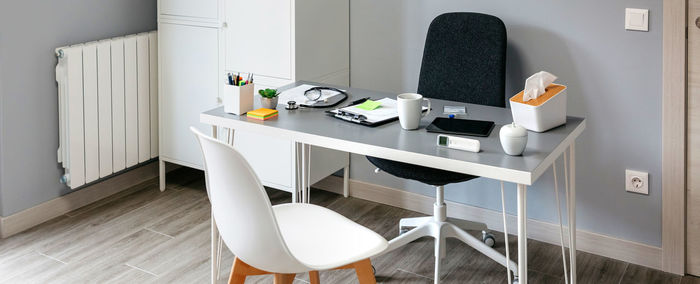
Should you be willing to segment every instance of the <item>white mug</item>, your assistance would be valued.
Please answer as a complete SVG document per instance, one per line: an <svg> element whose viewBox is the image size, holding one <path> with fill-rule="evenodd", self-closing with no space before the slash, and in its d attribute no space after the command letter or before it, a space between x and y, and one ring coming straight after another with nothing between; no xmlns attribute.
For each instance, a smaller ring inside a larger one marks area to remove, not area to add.
<svg viewBox="0 0 700 284"><path fill-rule="evenodd" d="M403 129L410 130L418 129L420 122L421 118L429 114L431 106L430 101L419 94L411 93L404 93L397 96L397 104L400 124ZM427 101L428 105L428 110L424 113L422 113L422 101Z"/></svg>

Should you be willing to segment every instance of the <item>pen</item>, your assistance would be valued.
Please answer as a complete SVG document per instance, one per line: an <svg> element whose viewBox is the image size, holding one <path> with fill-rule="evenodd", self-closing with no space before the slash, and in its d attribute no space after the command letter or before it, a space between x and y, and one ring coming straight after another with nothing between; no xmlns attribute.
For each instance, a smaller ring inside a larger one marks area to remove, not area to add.
<svg viewBox="0 0 700 284"><path fill-rule="evenodd" d="M231 73L228 73L228 79L229 85L234 85L234 81Z"/></svg>
<svg viewBox="0 0 700 284"><path fill-rule="evenodd" d="M239 72L236 77L235 85L239 85L240 79L240 72Z"/></svg>
<svg viewBox="0 0 700 284"><path fill-rule="evenodd" d="M349 106L351 106L359 104L364 102L370 99L370 97L364 97L366 98L362 98L354 101L347 105L346 107Z"/></svg>

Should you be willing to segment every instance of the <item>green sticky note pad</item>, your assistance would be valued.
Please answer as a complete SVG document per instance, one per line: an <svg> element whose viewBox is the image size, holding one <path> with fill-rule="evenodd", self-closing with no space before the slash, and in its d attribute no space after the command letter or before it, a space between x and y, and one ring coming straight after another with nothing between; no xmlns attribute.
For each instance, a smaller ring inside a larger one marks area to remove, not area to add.
<svg viewBox="0 0 700 284"><path fill-rule="evenodd" d="M356 107L361 109L370 111L375 109L379 107L381 104L381 102L377 101L368 100L363 103L359 105L356 106Z"/></svg>

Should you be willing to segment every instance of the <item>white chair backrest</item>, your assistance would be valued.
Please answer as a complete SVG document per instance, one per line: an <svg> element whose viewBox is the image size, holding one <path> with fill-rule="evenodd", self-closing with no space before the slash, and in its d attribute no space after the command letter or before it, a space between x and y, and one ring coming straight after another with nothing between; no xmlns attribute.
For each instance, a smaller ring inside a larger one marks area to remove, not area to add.
<svg viewBox="0 0 700 284"><path fill-rule="evenodd" d="M228 248L239 258L246 263L256 268L270 272L283 273L294 273L307 269L305 265L300 262L291 254L282 237L268 197L258 177L243 156L232 147L203 134L194 128L190 127L200 143L204 161L207 187L214 217L221 235Z"/></svg>

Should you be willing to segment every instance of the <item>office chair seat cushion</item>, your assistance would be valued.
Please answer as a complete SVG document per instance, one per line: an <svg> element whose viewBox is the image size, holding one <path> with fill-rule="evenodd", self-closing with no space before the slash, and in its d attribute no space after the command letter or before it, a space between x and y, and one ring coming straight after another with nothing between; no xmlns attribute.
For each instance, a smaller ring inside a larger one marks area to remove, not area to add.
<svg viewBox="0 0 700 284"><path fill-rule="evenodd" d="M378 255L388 247L388 241L373 231L333 211L323 207L311 204L288 203L274 206L272 207L282 236L291 254L302 263L314 270L325 270L339 267Z"/></svg>
<svg viewBox="0 0 700 284"><path fill-rule="evenodd" d="M435 186L442 186L447 184L467 181L478 177L454 172L416 165L367 156L367 159L378 168L392 175L402 178L414 180L427 184Z"/></svg>

